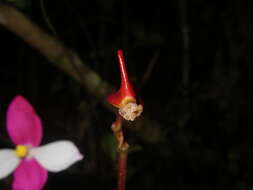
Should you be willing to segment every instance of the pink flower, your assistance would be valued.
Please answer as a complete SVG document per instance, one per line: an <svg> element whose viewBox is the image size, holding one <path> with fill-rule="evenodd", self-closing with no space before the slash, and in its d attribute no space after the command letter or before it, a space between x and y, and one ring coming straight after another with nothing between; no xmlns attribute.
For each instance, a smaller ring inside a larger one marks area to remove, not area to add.
<svg viewBox="0 0 253 190"><path fill-rule="evenodd" d="M83 157L79 152L76 146L70 141L64 140L51 143L39 147L42 139L42 127L41 120L27 100L21 96L16 96L8 107L6 124L8 133L12 141L16 146L16 150L8 149L0 149L0 179L7 177L14 171L14 178L12 186L12 190L41 190L46 183L48 175L47 170L51 172L58 172L65 169L74 163L82 159Z"/></svg>

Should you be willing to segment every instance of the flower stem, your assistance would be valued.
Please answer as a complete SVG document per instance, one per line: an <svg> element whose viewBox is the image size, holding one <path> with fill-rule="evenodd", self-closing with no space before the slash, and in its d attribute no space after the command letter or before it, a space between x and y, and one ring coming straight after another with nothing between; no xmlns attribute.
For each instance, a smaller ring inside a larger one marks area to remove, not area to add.
<svg viewBox="0 0 253 190"><path fill-rule="evenodd" d="M125 144L124 142L123 147L124 150L119 151L118 154L118 190L125 190L125 185L127 169L127 164L128 150L129 146L126 142Z"/></svg>
<svg viewBox="0 0 253 190"><path fill-rule="evenodd" d="M126 177L127 169L127 161L129 145L128 144L125 140L124 138L124 134L122 128L122 117L117 113L116 117L116 121L112 124L112 130L116 139L117 143L117 184L118 190L125 190Z"/></svg>

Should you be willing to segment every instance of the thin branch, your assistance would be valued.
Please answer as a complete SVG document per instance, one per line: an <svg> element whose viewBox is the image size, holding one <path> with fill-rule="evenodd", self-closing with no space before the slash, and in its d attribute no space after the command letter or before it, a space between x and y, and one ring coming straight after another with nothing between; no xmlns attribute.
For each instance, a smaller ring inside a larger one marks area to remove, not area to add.
<svg viewBox="0 0 253 190"><path fill-rule="evenodd" d="M142 79L141 82L140 88L143 88L145 86L151 75L155 65L157 64L157 62L159 55L159 51L156 51L153 55L144 74Z"/></svg>
<svg viewBox="0 0 253 190"><path fill-rule="evenodd" d="M183 67L182 82L185 87L186 87L189 85L190 69L190 62L189 49L190 41L189 32L189 28L186 17L186 1L184 0L179 0L179 4L181 23L181 28L182 40L183 58Z"/></svg>
<svg viewBox="0 0 253 190"><path fill-rule="evenodd" d="M47 14L45 6L45 4L44 0L40 0L40 6L43 17L47 25L51 31L55 36L56 37L58 37L58 35L53 25L50 20L50 19Z"/></svg>
<svg viewBox="0 0 253 190"><path fill-rule="evenodd" d="M183 99L182 104L183 102L183 112L182 119L184 122L182 123L186 124L189 120L191 114L190 109L190 98L189 94L190 82L190 55L189 53L190 43L189 26L187 20L187 3L190 3L186 0L179 0L179 5L181 22L181 26L182 46L182 58L183 56L182 65L183 63L182 72L182 83L183 87L182 91Z"/></svg>

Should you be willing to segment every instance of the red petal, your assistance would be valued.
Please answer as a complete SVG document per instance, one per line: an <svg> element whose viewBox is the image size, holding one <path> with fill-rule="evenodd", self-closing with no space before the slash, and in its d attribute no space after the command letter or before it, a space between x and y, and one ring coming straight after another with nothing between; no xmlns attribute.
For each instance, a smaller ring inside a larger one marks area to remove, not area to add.
<svg viewBox="0 0 253 190"><path fill-rule="evenodd" d="M121 107L125 105L126 103L131 102L135 102L136 100L136 96L132 85L128 78L128 76L126 68L123 54L123 50L118 50L118 57L120 69L121 77L121 86L119 90L108 97L108 99L107 99L109 103L117 107Z"/></svg>

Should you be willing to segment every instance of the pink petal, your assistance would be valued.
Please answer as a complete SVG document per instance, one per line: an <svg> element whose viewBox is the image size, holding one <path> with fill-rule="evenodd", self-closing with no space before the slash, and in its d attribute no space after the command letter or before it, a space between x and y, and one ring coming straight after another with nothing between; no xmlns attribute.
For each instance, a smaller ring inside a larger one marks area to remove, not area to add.
<svg viewBox="0 0 253 190"><path fill-rule="evenodd" d="M29 159L31 160L25 159L24 158L16 170L14 174L14 180L12 186L12 190L41 190L44 186L47 180L48 175L46 170L41 166L39 164L35 159Z"/></svg>
<svg viewBox="0 0 253 190"><path fill-rule="evenodd" d="M33 146L37 146L40 144L42 137L42 125L40 119L30 104L24 97L20 96L16 96L9 106L7 112L7 130L9 135L11 139L16 145L18 144L22 144L26 145L29 144Z"/></svg>

